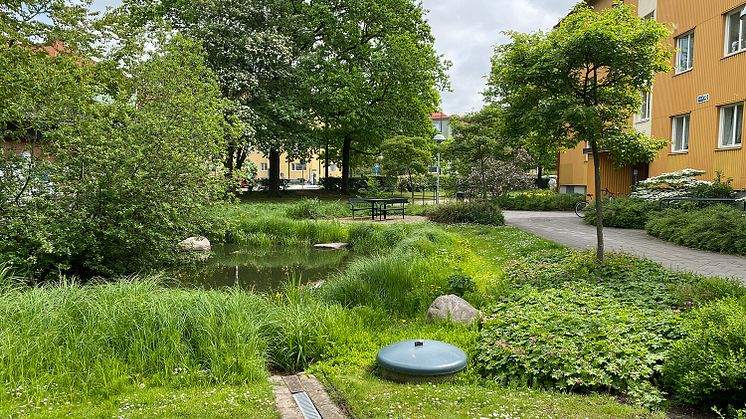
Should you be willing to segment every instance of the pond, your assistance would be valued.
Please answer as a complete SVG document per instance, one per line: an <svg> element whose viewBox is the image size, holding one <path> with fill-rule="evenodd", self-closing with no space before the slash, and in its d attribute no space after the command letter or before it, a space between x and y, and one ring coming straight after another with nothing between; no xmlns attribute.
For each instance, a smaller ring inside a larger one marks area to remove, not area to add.
<svg viewBox="0 0 746 419"><path fill-rule="evenodd" d="M330 273L334 273L345 267L350 258L350 253L346 251L323 251L306 248L290 247L259 248L242 245L212 244L213 255L206 261L178 269L173 274L183 285L211 289L238 285L242 288L262 292L279 289L291 278L300 278L302 283L310 283L326 279Z"/></svg>

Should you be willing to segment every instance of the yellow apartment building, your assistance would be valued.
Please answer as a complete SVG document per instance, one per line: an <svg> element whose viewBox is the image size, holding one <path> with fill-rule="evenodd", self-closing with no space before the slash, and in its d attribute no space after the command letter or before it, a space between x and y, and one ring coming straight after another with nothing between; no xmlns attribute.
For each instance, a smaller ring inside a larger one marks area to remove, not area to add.
<svg viewBox="0 0 746 419"><path fill-rule="evenodd" d="M283 179L288 179L296 182L301 181L313 184L319 183L319 180L325 176L325 161L315 154L309 159L288 160L285 152L280 157L281 164L280 171L280 177ZM269 161L268 157L255 150L248 156L247 160L254 164L257 169L257 177L260 179L268 178L269 174ZM430 118L435 129L447 137L451 137L451 131L450 116L440 112L430 114ZM328 170L329 177L341 177L341 170L335 163L330 162Z"/></svg>
<svg viewBox="0 0 746 419"><path fill-rule="evenodd" d="M635 129L658 138L668 139L670 143L652 163L615 170L611 162L603 155L601 164L602 186L615 193L628 194L635 181L686 168L705 170L702 180L712 180L719 171L726 178L732 178L734 189L746 189L746 154L742 147L744 127L744 104L746 100L746 14L746 0L624 0L635 6L640 16L655 19L668 25L673 32L667 43L675 52L672 62L673 71L656 75L651 94L644 96L642 108L630 119ZM562 153L559 158L558 184L561 192L587 193L593 189L593 157L581 143L576 148ZM612 0L588 0L589 4L598 9L611 7Z"/></svg>
<svg viewBox="0 0 746 419"><path fill-rule="evenodd" d="M286 152L280 155L280 179L288 179L293 182L301 182L305 183L318 184L321 178L325 177L325 171L326 167L324 159L319 158L318 154L313 154L310 159L304 159L288 160ZM269 161L268 157L254 150L248 157L247 160L254 164L257 169L257 177L261 179L269 177ZM334 162L330 162L329 167L329 177L341 177L341 171Z"/></svg>

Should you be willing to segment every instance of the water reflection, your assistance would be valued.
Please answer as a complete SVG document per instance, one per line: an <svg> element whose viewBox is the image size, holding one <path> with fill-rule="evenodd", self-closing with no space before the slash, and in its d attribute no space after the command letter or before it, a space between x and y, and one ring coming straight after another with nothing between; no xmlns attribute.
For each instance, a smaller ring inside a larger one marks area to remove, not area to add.
<svg viewBox="0 0 746 419"><path fill-rule="evenodd" d="M173 274L184 285L210 289L238 285L243 288L260 292L279 289L290 276L302 276L303 283L313 282L325 279L329 274L337 271L345 265L349 257L349 253L345 251L321 251L303 248L255 248L238 245L218 245L213 245L214 254L204 262L180 269Z"/></svg>

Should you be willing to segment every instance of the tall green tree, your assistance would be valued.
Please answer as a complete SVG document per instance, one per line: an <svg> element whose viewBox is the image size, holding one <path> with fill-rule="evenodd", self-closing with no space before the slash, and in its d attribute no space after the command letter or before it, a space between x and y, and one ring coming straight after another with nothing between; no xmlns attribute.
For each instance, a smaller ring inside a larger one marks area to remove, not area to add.
<svg viewBox="0 0 746 419"><path fill-rule="evenodd" d="M397 136L384 140L381 149L383 168L385 173L397 176L404 174L408 176L413 203L415 198L415 190L412 175L418 173L426 173L433 159L433 151L434 145L432 140L427 137L418 137Z"/></svg>
<svg viewBox="0 0 746 419"><path fill-rule="evenodd" d="M223 95L231 101L231 106L226 109L226 118L243 122L246 128L239 138L228 138L224 165L229 173L241 167L251 151L257 150L269 157L270 190L278 193L280 189L280 155L285 152L291 157L304 157L310 147L314 146L308 100L310 89L305 71L311 68L302 64L314 41L314 37L308 2L296 0L125 0L124 9L130 24L151 30L164 26L201 41L207 55L208 64L217 77Z"/></svg>
<svg viewBox="0 0 746 419"><path fill-rule="evenodd" d="M223 117L224 103L214 75L207 66L199 43L174 34L152 37L147 57L136 55L93 61L79 51L92 51L99 34L88 30L101 23L57 3L41 22L23 17L26 4L18 4L17 18L0 21L0 99L0 125L4 139L0 153L0 258L11 262L14 268L39 280L59 272L84 276L124 274L162 266L176 256L178 240L198 232L204 207L219 198L224 180L220 158L228 128ZM45 20L57 21L57 13L65 19L77 16L81 24L57 27L48 38L56 42L36 44L35 40L45 39Z"/></svg>
<svg viewBox="0 0 746 419"><path fill-rule="evenodd" d="M606 152L617 165L651 161L667 142L650 138L632 129L629 123L630 117L641 104L640 90L650 88L656 73L669 70L671 51L662 42L670 35L665 26L654 20L639 18L631 7L617 0L612 8L597 12L585 3L577 4L570 14L552 31L527 34L511 33L512 42L496 48L488 83L487 97L506 108L505 120L510 129L523 133L537 147L567 149L586 141L592 150L594 162L597 238L597 261L603 261L604 253L600 165L601 153Z"/></svg>
<svg viewBox="0 0 746 419"><path fill-rule="evenodd" d="M310 2L314 39L308 63L313 67L309 72L314 119L330 137L338 139L337 147L341 152L343 192L348 194L352 152L377 155L378 148L385 139L397 135L428 136L432 129L428 114L436 110L439 100L437 89L447 87L445 64L434 50L434 41L421 4L411 0L368 0L341 2L334 0L315 0Z"/></svg>

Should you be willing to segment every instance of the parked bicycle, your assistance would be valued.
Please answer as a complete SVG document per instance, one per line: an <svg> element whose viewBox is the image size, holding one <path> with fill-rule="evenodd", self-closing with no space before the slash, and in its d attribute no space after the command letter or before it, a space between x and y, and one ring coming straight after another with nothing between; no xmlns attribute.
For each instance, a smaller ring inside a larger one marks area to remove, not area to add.
<svg viewBox="0 0 746 419"><path fill-rule="evenodd" d="M593 200L593 194L586 194L585 200L580 201L575 204L575 214L579 217L583 218L587 209L589 205ZM603 188L602 193L603 197L612 200L616 198L619 194L611 192L607 188Z"/></svg>

